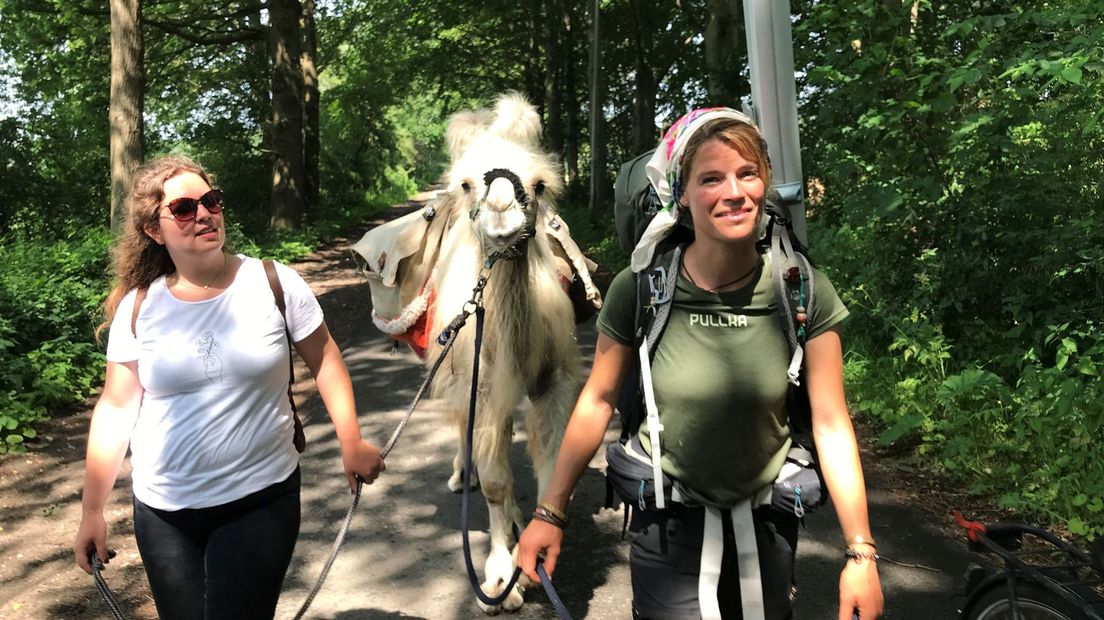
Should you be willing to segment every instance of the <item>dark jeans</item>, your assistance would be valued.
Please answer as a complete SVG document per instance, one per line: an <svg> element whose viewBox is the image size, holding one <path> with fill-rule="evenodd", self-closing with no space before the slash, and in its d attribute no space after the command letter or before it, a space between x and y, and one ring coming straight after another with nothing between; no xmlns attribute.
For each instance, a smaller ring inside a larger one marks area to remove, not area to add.
<svg viewBox="0 0 1104 620"><path fill-rule="evenodd" d="M300 520L300 472L298 468L286 480L227 504L208 508L167 511L152 508L134 499L135 534L160 620L273 619L282 583L297 539Z"/></svg>
<svg viewBox="0 0 1104 620"><path fill-rule="evenodd" d="M655 620L698 620L701 616L698 600L698 583L704 524L704 508L673 504L670 508L660 511L634 511L630 530L633 534L630 553L630 567L633 590L633 618ZM799 520L793 515L764 506L753 510L766 616L767 620L781 620L792 616L795 558ZM737 555L730 516L723 514L724 549L718 595L722 617L726 620L735 620L742 617Z"/></svg>

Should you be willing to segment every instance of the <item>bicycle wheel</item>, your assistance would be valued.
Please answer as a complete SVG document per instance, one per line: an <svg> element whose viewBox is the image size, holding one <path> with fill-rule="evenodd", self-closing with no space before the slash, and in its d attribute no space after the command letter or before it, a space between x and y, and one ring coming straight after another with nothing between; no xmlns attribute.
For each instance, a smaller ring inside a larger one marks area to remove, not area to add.
<svg viewBox="0 0 1104 620"><path fill-rule="evenodd" d="M1013 617L1008 587L1003 583L988 589L971 607L970 613L966 616L966 620L1084 620L1084 614L1078 611L1067 601L1038 585L1030 582L1018 582L1015 587L1018 606L1018 615Z"/></svg>

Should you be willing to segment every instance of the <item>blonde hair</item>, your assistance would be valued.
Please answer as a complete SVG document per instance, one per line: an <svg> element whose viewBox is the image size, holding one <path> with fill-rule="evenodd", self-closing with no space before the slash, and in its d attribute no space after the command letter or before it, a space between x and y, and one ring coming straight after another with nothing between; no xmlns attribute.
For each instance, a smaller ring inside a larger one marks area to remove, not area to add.
<svg viewBox="0 0 1104 620"><path fill-rule="evenodd" d="M684 180L683 185L690 179L689 175L697 151L706 141L715 138L737 150L741 156L757 165L758 175L763 181L764 187L769 189L771 182L771 166L765 142L755 127L739 120L722 118L710 121L689 138L683 154L679 178Z"/></svg>
<svg viewBox="0 0 1104 620"><path fill-rule="evenodd" d="M115 285L105 300L103 308L105 319L97 328L95 333L98 341L103 330L112 322L122 298L132 289L147 288L158 277L175 272L176 268L165 246L157 243L146 231L146 227L160 228L159 212L164 195L164 185L166 181L182 173L191 172L201 177L210 187L214 187L212 178L199 164L182 155L170 155L153 160L136 169L126 203L126 222L113 247L113 272Z"/></svg>

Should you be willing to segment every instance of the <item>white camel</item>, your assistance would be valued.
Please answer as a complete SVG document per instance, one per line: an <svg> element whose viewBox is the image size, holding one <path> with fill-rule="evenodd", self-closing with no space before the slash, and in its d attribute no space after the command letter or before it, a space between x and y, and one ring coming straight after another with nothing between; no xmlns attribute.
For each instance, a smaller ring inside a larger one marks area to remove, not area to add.
<svg viewBox="0 0 1104 620"><path fill-rule="evenodd" d="M593 267L580 253L554 208L554 200L563 187L558 164L539 149L540 120L536 110L517 93L500 96L494 109L458 113L450 119L446 136L451 160L446 190L424 210L368 233L355 248L366 260L373 294L375 325L413 343L432 363L442 348L434 339L466 305L489 256L506 255L490 268L483 299L486 310L480 367L473 452L472 486L480 485L489 510L490 550L484 565L483 591L492 596L500 595L513 573L514 525L523 528L524 519L515 499L509 453L513 435L513 413L526 400L525 429L540 497L549 481L563 433L580 387L580 357L574 329L574 309L564 288L576 277L590 303L599 307L601 299L588 274ZM453 347L432 383L432 395L441 399L461 439L447 486L454 492L462 491L466 426L470 399L475 330L473 317L457 336ZM484 611L515 610L523 604L522 586L515 586L501 605L491 608L479 602ZM428 326L429 340L409 332L423 333Z"/></svg>

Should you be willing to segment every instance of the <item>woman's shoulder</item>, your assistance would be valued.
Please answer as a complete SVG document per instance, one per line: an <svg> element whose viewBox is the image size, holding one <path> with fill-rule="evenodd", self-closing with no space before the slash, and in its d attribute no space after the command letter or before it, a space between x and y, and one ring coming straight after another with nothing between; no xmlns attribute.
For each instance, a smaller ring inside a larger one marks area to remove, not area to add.
<svg viewBox="0 0 1104 620"><path fill-rule="evenodd" d="M626 267L617 273L611 282L605 295L605 303L622 298L633 299L636 286L636 274L632 271L631 267Z"/></svg>

